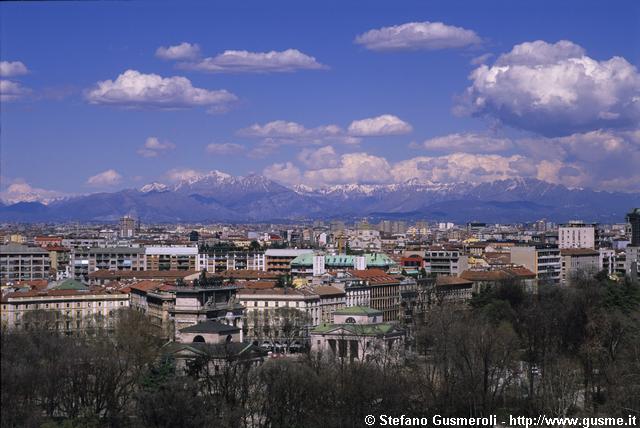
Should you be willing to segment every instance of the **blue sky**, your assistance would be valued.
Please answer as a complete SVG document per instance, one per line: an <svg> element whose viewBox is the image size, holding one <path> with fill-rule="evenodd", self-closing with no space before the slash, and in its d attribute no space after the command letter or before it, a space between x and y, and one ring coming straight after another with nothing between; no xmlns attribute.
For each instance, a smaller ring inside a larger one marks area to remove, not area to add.
<svg viewBox="0 0 640 428"><path fill-rule="evenodd" d="M303 183L314 187L350 183L392 183L414 178L432 182L485 181L515 177L532 177L577 187L630 191L640 190L640 72L640 3L633 1L548 1L526 2L501 1L311 2L251 2L215 4L208 2L36 2L0 4L0 56L2 61L1 158L2 195L6 201L137 187L153 181L168 183L218 170L237 175L260 173L288 185Z"/></svg>

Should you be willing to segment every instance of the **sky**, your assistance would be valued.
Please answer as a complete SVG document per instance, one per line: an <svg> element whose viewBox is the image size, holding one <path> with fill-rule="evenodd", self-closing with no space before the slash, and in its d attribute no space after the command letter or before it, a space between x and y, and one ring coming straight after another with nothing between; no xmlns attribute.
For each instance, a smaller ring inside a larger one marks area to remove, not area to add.
<svg viewBox="0 0 640 428"><path fill-rule="evenodd" d="M0 2L0 197L11 202L131 188L157 181L170 184L218 170L234 175L262 174L285 185L389 184L415 179L433 183L482 182L519 177L608 191L640 191L640 2L634 1L349 1L197 2L179 1Z"/></svg>

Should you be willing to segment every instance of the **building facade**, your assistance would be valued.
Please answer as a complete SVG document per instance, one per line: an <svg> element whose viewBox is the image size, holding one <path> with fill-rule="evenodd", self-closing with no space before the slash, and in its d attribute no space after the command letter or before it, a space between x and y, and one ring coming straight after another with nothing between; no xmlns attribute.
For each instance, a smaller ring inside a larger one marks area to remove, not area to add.
<svg viewBox="0 0 640 428"><path fill-rule="evenodd" d="M4 284L17 281L22 281L42 279L48 279L51 267L50 252L40 247L32 247L20 244L11 243L9 244L0 246L0 283Z"/></svg>
<svg viewBox="0 0 640 428"><path fill-rule="evenodd" d="M587 224L575 221L567 224L560 225L558 233L559 234L558 239L559 248L562 249L583 248L595 250L597 243L597 224Z"/></svg>

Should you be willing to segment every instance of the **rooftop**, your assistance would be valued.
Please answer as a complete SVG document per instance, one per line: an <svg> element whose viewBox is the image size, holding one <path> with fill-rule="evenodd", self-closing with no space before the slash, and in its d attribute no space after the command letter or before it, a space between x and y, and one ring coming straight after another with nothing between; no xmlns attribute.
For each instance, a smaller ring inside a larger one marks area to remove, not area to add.
<svg viewBox="0 0 640 428"><path fill-rule="evenodd" d="M335 311L333 315L364 315L368 316L383 315L383 312L369 307L361 306L354 306Z"/></svg>
<svg viewBox="0 0 640 428"><path fill-rule="evenodd" d="M339 255L325 255L325 265L327 268L332 267L338 267L353 268L357 256L341 254ZM394 266L398 264L385 254L379 253L368 253L364 255L367 267L383 267ZM292 266L313 266L313 259L314 253L307 253L296 257L291 263Z"/></svg>
<svg viewBox="0 0 640 428"><path fill-rule="evenodd" d="M228 334L240 332L240 328L229 325L224 324L217 321L209 320L178 330L182 333L207 333Z"/></svg>
<svg viewBox="0 0 640 428"><path fill-rule="evenodd" d="M88 287L84 284L79 281L72 279L68 279L64 281L59 283L53 287L52 288L52 289L57 290L77 290L81 291L88 290Z"/></svg>
<svg viewBox="0 0 640 428"><path fill-rule="evenodd" d="M317 294L321 296L334 296L346 295L345 291L337 287L331 286L315 286L314 288L313 286L313 291Z"/></svg>
<svg viewBox="0 0 640 428"><path fill-rule="evenodd" d="M584 248L573 248L569 249L561 249L559 253L563 256L599 256L599 252L592 249Z"/></svg>
<svg viewBox="0 0 640 428"><path fill-rule="evenodd" d="M47 255L50 253L41 247L29 246L21 244L15 243L11 243L4 245L0 245L0 254L32 254Z"/></svg>
<svg viewBox="0 0 640 428"><path fill-rule="evenodd" d="M346 330L354 335L365 336L382 336L395 333L400 334L405 333L397 325L390 323L379 323L375 324L321 324L314 328L310 333L323 334L329 333L335 330Z"/></svg>

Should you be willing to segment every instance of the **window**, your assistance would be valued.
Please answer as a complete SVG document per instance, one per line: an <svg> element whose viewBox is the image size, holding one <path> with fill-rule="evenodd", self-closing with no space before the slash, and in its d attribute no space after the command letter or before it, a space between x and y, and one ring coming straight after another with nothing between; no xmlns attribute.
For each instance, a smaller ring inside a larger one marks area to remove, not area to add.
<svg viewBox="0 0 640 428"><path fill-rule="evenodd" d="M258 302L256 302L258 301L254 302L254 307L257 307L258 306Z"/></svg>

